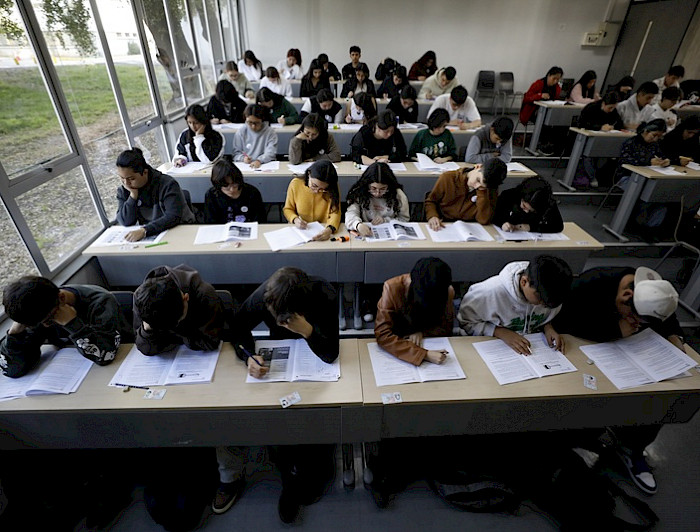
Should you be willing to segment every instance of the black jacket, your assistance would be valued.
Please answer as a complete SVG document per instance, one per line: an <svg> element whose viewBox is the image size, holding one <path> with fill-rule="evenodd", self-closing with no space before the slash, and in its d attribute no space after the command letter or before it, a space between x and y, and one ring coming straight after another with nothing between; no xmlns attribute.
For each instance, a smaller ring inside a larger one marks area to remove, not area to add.
<svg viewBox="0 0 700 532"><path fill-rule="evenodd" d="M238 199L232 199L213 187L208 190L205 196L205 223L210 224L223 224L234 221L239 222L253 222L266 223L266 212L261 195L258 189L252 185L245 183Z"/></svg>
<svg viewBox="0 0 700 532"><path fill-rule="evenodd" d="M513 224L529 224L531 232L546 233L557 233L563 231L563 221L555 200L552 197L545 212L543 213L536 212L526 213L520 207L521 200L519 186L499 192L493 219L493 224L500 227L506 222Z"/></svg>
<svg viewBox="0 0 700 532"><path fill-rule="evenodd" d="M620 130L624 129L624 124L619 114L615 108L610 114L602 110L602 101L595 101L588 104L582 109L578 122L580 128L597 131L600 131L603 125L608 124L613 126L615 130Z"/></svg>
<svg viewBox="0 0 700 532"><path fill-rule="evenodd" d="M395 128L394 134L389 139L376 139L373 133L373 126L369 125L364 125L353 137L351 143L351 157L353 161L359 164L363 162L360 156L364 155L371 158L381 155L389 155L390 162L401 162L405 160L407 151L405 142L399 129Z"/></svg>
<svg viewBox="0 0 700 532"><path fill-rule="evenodd" d="M206 111L209 118L216 118L220 120L226 120L232 123L243 123L244 121L243 113L247 103L239 97L229 105L231 106L227 111L226 105L219 100L216 96L212 96L207 107Z"/></svg>
<svg viewBox="0 0 700 532"><path fill-rule="evenodd" d="M391 99L386 108L393 111L399 119L399 123L418 123L418 105L416 101L409 109L405 109L401 103L399 95L397 95Z"/></svg>

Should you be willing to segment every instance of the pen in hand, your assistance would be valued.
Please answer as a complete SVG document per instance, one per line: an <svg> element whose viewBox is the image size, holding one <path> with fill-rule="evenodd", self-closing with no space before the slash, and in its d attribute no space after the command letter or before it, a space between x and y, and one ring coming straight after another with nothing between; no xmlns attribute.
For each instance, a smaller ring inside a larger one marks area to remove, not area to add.
<svg viewBox="0 0 700 532"><path fill-rule="evenodd" d="M248 359L252 359L257 365L261 367L265 367L266 366L262 363L250 352L241 344L238 345L238 346Z"/></svg>

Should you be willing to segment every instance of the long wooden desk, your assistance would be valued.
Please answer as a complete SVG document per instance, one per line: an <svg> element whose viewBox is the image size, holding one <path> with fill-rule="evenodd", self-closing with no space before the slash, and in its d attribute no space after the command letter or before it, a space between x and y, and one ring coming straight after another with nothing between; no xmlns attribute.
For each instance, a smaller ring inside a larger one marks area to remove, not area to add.
<svg viewBox="0 0 700 532"><path fill-rule="evenodd" d="M700 115L700 105L696 104L692 105L686 105L681 107L677 109L678 116L682 119L684 119L691 115Z"/></svg>
<svg viewBox="0 0 700 532"><path fill-rule="evenodd" d="M484 337L454 337L449 339L468 379L377 387L367 347L372 340L359 340L364 407L363 415L375 429L374 440L382 438L495 433L583 428L639 424L687 422L700 407L700 374L695 370L691 371L692 376L621 391L614 386L595 365L589 365L579 346L591 343L566 335L566 355L577 368L577 372L553 376L500 386L474 348L475 342L493 339ZM402 404L382 405L381 393L401 392ZM596 376L598 390L591 390L583 386L583 373ZM690 355L698 362L700 357L693 351Z"/></svg>
<svg viewBox="0 0 700 532"><path fill-rule="evenodd" d="M338 129L334 129L335 126L331 126L329 130L337 144L340 151L343 156L349 156L351 152L351 142L353 137L360 128L347 129L342 124L338 124ZM277 155L288 155L289 151L289 144L292 138L300 127L299 123L294 125L274 126L278 139ZM466 147L476 130L457 130L451 129L453 136L454 136L458 154L461 148ZM236 129L228 127L223 128L215 126L216 129L222 133L226 140L224 151L228 154L232 154L233 139ZM398 131L402 134L408 151L415 136L420 129L402 129Z"/></svg>
<svg viewBox="0 0 700 532"><path fill-rule="evenodd" d="M93 366L77 393L66 395L34 396L0 403L0 449L33 448L81 448L243 445L353 442L363 440L362 425L358 420L362 399L357 339L343 339L341 343L340 356L341 378L336 382L286 382L263 384L249 384L245 382L247 372L246 365L236 357L232 345L224 342L212 384L169 386L163 400L144 400L144 390L134 389L125 392L108 384L132 345L122 345L115 361L107 367ZM297 390L302 398L301 403L283 410L278 399Z"/></svg>
<svg viewBox="0 0 700 532"><path fill-rule="evenodd" d="M623 143L629 138L633 137L636 133L623 131L617 131L603 132L571 127L570 130L576 133L576 137L563 179L558 181L563 187L571 191L577 190L572 185L578 165L582 156L591 157L618 157Z"/></svg>
<svg viewBox="0 0 700 532"><path fill-rule="evenodd" d="M294 174L288 167L288 162L280 162L279 170L271 172L264 172L249 170L242 171L246 181L259 189L265 202L274 203L284 203L289 182ZM413 162L405 162L406 172L395 172L398 181L403 185L406 194L410 202L419 203L424 201L425 193L431 190L439 173L419 170ZM184 190L189 191L193 203L204 203L205 194L211 186L210 180L211 166L196 172L171 174ZM350 188L362 174L362 170L356 168L350 160L337 163L341 198L345 199ZM508 177L515 184L515 179L521 179L535 176L535 172L529 170L525 172L509 172ZM169 173L172 167L172 163L165 163L157 169L164 173ZM460 163L460 167L472 167L470 163Z"/></svg>
<svg viewBox="0 0 700 532"><path fill-rule="evenodd" d="M700 171L690 169L682 167L674 167L678 170L683 171L683 175L666 175L658 172L648 167L641 167L626 164L622 167L632 172L620 202L617 207L611 223L602 225L606 230L615 236L622 242L630 240L622 234L638 200L649 202L679 202L682 195L686 195L686 204L691 204L699 195Z"/></svg>
<svg viewBox="0 0 700 532"><path fill-rule="evenodd" d="M543 126L571 126L571 122L574 117L579 115L584 106L581 104L569 103L562 105L557 104L547 101L538 101L534 104L540 107L538 111L530 143L527 151L536 156L538 155L538 145Z"/></svg>

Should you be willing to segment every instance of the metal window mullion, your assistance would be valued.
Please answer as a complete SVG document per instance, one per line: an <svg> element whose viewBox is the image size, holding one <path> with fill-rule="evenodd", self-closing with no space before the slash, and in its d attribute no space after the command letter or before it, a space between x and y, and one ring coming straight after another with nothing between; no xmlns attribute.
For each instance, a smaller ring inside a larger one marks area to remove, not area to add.
<svg viewBox="0 0 700 532"><path fill-rule="evenodd" d="M243 55L243 51L248 48L248 38L247 25L242 22L247 20L245 4L245 0L235 0L238 8L237 15L237 26L239 37L239 43L241 51L241 56Z"/></svg>
<svg viewBox="0 0 700 532"><path fill-rule="evenodd" d="M199 53L198 39L195 37L196 33L193 24L193 20L190 11L189 0L183 0L183 4L185 9L186 22L189 27L192 40L193 53L196 60L196 68L189 67L191 72L196 75L200 87L199 94L205 95L202 77L201 65L202 63ZM190 102L186 100L189 106Z"/></svg>
<svg viewBox="0 0 700 532"><path fill-rule="evenodd" d="M99 39L101 44L107 70L112 88L117 104L121 120L128 139L132 138L132 130L131 123L121 87L116 71L112 56L98 9L96 0L90 0L90 5L93 15Z"/></svg>
<svg viewBox="0 0 700 532"><path fill-rule="evenodd" d="M216 12L217 17L215 21L217 32L219 36L220 42L220 52L222 60L222 68L226 61L226 51L225 42L222 23L221 18L220 5L220 0L214 0L214 5ZM218 74L217 77L218 80Z"/></svg>
<svg viewBox="0 0 700 532"><path fill-rule="evenodd" d="M81 157L70 156L72 157L65 157L53 162L51 169L43 171L34 172L25 179L17 180L12 180L9 184L9 191L14 197L18 197L30 191L43 185L52 180L81 166L84 163Z"/></svg>
<svg viewBox="0 0 700 532"><path fill-rule="evenodd" d="M208 0L199 0L201 1L204 18L203 21L203 27L206 28L207 40L211 54L211 58L214 75L214 80L215 84L218 77L218 71L217 67L216 56L213 43L212 35L212 31L211 27L209 23L209 17L206 2ZM201 57L200 62L201 64Z"/></svg>
<svg viewBox="0 0 700 532"><path fill-rule="evenodd" d="M177 77L180 84L181 95L183 102L187 103L187 100L185 88L180 67L180 63L179 56L175 42L172 22L168 8L168 0L162 0L166 22L173 52L173 59L175 66Z"/></svg>

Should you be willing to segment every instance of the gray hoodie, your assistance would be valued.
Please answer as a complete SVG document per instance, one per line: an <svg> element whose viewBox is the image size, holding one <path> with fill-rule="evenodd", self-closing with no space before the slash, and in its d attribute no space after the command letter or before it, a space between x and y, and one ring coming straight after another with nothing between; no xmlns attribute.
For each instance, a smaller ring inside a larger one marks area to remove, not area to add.
<svg viewBox="0 0 700 532"><path fill-rule="evenodd" d="M234 161L241 162L247 154L253 160L259 160L262 164L276 160L278 139L276 132L265 122L260 132L253 132L247 125L238 129L234 135L232 152Z"/></svg>
<svg viewBox="0 0 700 532"><path fill-rule="evenodd" d="M508 263L499 274L479 283L472 285L462 300L458 315L459 324L468 334L476 336L493 336L496 327L501 326L523 334L529 334L535 332L554 318L562 306L551 309L543 305L533 305L526 300L519 286L520 277L525 271L529 263L525 261Z"/></svg>

